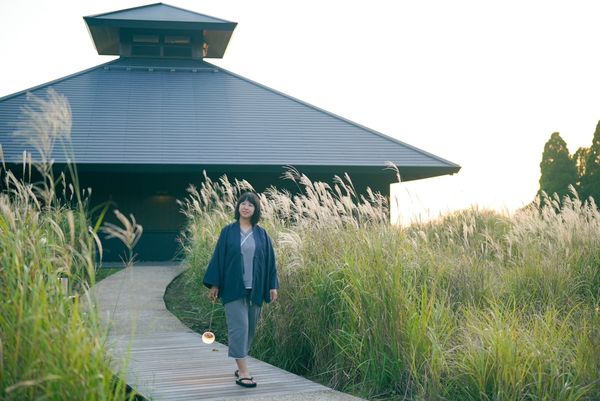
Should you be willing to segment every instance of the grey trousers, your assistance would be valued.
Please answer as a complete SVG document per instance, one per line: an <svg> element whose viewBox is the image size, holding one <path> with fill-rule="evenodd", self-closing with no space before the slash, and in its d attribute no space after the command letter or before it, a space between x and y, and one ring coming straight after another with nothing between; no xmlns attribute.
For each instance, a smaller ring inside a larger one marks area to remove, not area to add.
<svg viewBox="0 0 600 401"><path fill-rule="evenodd" d="M228 331L228 337L229 349L228 356L237 359L243 359L248 355L255 333L258 320L260 316L261 307L251 303L249 293L243 297L237 300L225 304L224 306Z"/></svg>

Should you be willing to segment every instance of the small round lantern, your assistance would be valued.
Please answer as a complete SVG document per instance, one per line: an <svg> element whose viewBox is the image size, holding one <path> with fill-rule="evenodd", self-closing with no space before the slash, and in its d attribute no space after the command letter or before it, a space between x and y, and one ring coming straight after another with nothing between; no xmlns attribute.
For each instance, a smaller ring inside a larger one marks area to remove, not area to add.
<svg viewBox="0 0 600 401"><path fill-rule="evenodd" d="M203 333L202 337L202 341L206 344L212 344L215 340L215 335L211 331L207 331Z"/></svg>

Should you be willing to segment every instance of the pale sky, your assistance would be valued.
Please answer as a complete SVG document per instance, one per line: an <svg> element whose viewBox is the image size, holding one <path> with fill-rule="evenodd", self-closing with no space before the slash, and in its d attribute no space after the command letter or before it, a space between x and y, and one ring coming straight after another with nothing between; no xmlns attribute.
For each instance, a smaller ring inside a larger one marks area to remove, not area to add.
<svg viewBox="0 0 600 401"><path fill-rule="evenodd" d="M424 218L473 205L500 210L513 210L530 202L537 192L543 146L553 132L559 131L573 154L579 146L590 146L596 124L600 118L600 24L600 1L448 1L258 0L166 0L169 4L238 23L224 58L207 60L234 72L463 166L457 175L399 184L399 206L405 220L420 215ZM114 59L97 54L82 17L151 3L125 0L0 0L0 97L62 77Z"/></svg>

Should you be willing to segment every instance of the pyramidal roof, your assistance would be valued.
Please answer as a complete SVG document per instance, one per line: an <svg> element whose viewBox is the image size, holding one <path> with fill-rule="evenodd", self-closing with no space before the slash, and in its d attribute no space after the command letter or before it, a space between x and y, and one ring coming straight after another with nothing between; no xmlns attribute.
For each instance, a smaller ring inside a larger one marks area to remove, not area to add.
<svg viewBox="0 0 600 401"><path fill-rule="evenodd" d="M19 125L22 109L27 103L27 91L42 97L50 87L69 99L72 115L71 146L79 166L89 166L99 171L109 168L115 171L125 171L136 166L157 166L158 171L175 166L181 171L193 171L210 166L278 171L289 165L305 169L326 169L350 173L358 171L380 177L388 162L395 163L405 181L459 172L460 166L432 154L206 62L201 58L122 56L118 59L0 99L0 138L5 162L20 163L26 149L36 160L39 156L24 137L10 135ZM84 17L100 54L119 54L119 40L124 34L121 30L153 29L180 30L185 26L211 42L209 49L221 56L236 24L160 3L87 17ZM58 146L52 156L56 163L65 163L69 159Z"/></svg>
<svg viewBox="0 0 600 401"><path fill-rule="evenodd" d="M215 58L222 58L237 23L209 16L166 4L159 3L84 17L98 53L102 55L120 55L121 34L126 31L135 31L139 32L146 31L181 32L196 33L202 36L205 41L210 44L208 54L204 57Z"/></svg>
<svg viewBox="0 0 600 401"><path fill-rule="evenodd" d="M416 179L455 173L461 168L456 164L257 83L201 60L180 60L122 58L29 90L39 96L45 96L46 89L51 88L67 97L70 102L73 118L71 141L77 164L114 165L178 165L199 166L221 165L234 166L269 166L278 169L286 165L301 167L335 166L349 172L354 168L366 169L374 173L381 172L389 160L398 166L404 180ZM25 91L0 99L0 130L6 162L20 163L24 148L35 153L23 138L8 135L19 122L21 109L27 102ZM56 147L53 157L57 163L67 162L66 156Z"/></svg>
<svg viewBox="0 0 600 401"><path fill-rule="evenodd" d="M87 20L94 19L108 21L112 20L127 21L138 21L155 22L160 21L197 23L198 24L205 24L209 23L216 24L236 24L229 21L209 16L181 8L162 3L156 3L147 5L100 14L83 18Z"/></svg>

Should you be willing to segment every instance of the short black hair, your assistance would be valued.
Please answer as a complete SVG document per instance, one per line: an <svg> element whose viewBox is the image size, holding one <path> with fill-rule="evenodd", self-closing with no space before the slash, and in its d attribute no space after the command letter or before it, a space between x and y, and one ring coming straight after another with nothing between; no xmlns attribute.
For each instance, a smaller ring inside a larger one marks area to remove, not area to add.
<svg viewBox="0 0 600 401"><path fill-rule="evenodd" d="M261 217L261 211L260 200L256 194L251 192L244 192L239 198L236 204L235 209L234 215L235 219L239 221L240 217L239 208L240 204L246 201L248 201L255 206L255 210L251 218L251 224L256 225L259 221Z"/></svg>

